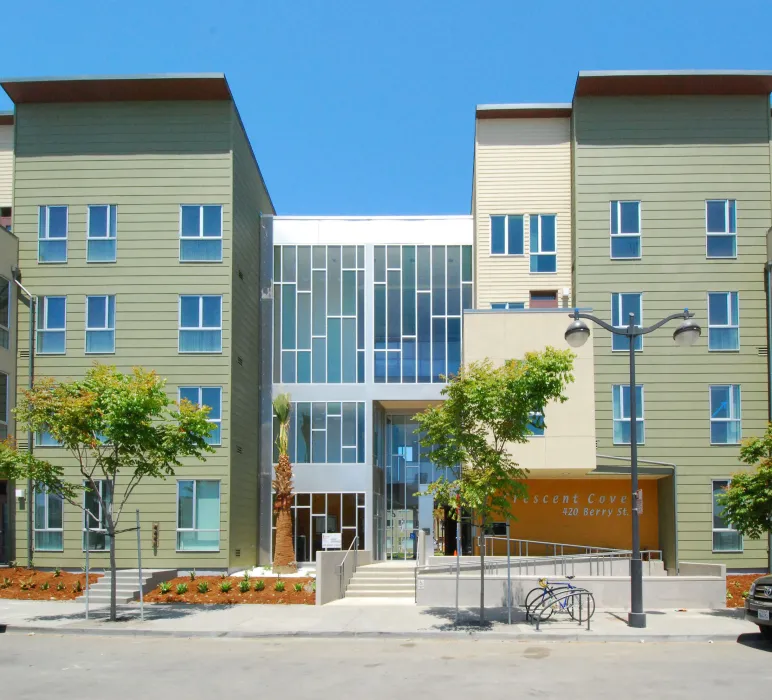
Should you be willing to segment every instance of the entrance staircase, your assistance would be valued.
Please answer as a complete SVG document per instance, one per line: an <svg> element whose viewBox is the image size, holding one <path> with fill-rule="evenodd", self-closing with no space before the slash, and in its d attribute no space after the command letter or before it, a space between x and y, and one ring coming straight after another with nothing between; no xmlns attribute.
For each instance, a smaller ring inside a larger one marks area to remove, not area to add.
<svg viewBox="0 0 772 700"><path fill-rule="evenodd" d="M138 570L122 569L117 571L116 582L116 604L125 604L139 600L139 585ZM111 573L107 570L102 577L94 584L89 587L89 605L110 605L110 595ZM143 570L142 581L143 592L147 593L161 582L178 576L176 570ZM79 601L85 603L86 595L79 597Z"/></svg>
<svg viewBox="0 0 772 700"><path fill-rule="evenodd" d="M358 567L350 581L345 593L345 598L386 598L415 599L415 567L414 562L380 562Z"/></svg>

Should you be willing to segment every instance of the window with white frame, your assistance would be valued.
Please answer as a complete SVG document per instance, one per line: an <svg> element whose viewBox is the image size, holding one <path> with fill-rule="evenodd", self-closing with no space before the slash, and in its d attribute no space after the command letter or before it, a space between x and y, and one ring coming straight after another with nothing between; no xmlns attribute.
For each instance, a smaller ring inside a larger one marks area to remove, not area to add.
<svg viewBox="0 0 772 700"><path fill-rule="evenodd" d="M215 480L179 480L177 492L177 551L219 551L220 545L220 482Z"/></svg>
<svg viewBox="0 0 772 700"><path fill-rule="evenodd" d="M10 301L11 297L11 285L10 281L0 275L0 347L8 349L9 345L10 317L11 305Z"/></svg>
<svg viewBox="0 0 772 700"><path fill-rule="evenodd" d="M42 429L35 433L35 444L39 447L60 447L61 443L46 429Z"/></svg>
<svg viewBox="0 0 772 700"><path fill-rule="evenodd" d="M107 522L106 511L112 501L109 480L95 480L96 492L89 484L84 482L86 488L84 492L83 535L82 547L84 552L88 546L89 551L110 551L110 539L107 533Z"/></svg>
<svg viewBox="0 0 772 700"><path fill-rule="evenodd" d="M630 385L612 385L613 411L613 444L631 444L631 416ZM636 414L637 444L644 444L645 440L644 427L644 394L642 385L636 385Z"/></svg>
<svg viewBox="0 0 772 700"><path fill-rule="evenodd" d="M637 327L642 326L642 293L612 293L611 301L612 315L612 325L618 328L627 328L629 324L629 315L634 313L634 322ZM627 336L612 334L612 351L629 351L629 344L630 338ZM642 351L643 336L635 336L635 351Z"/></svg>
<svg viewBox="0 0 772 700"><path fill-rule="evenodd" d="M727 552L732 551L739 552L743 551L743 540L742 536L724 516L724 508L718 502L718 496L723 493L730 483L730 479L716 479L712 481L712 496L713 506L712 513L713 517L712 522L712 533L713 543L712 548L714 552Z"/></svg>
<svg viewBox="0 0 772 700"><path fill-rule="evenodd" d="M8 376L5 372L0 372L0 440L5 440L8 436L9 406L9 393Z"/></svg>
<svg viewBox="0 0 772 700"><path fill-rule="evenodd" d="M710 438L711 444L739 444L741 440L741 398L739 385L713 385L709 387L710 403Z"/></svg>
<svg viewBox="0 0 772 700"><path fill-rule="evenodd" d="M180 217L180 260L184 262L222 262L222 205L182 205Z"/></svg>
<svg viewBox="0 0 772 700"><path fill-rule="evenodd" d="M89 354L108 353L115 353L115 295L110 295L86 296L86 337L85 352Z"/></svg>
<svg viewBox="0 0 772 700"><path fill-rule="evenodd" d="M43 486L36 486L35 490L34 523L34 546L36 551L63 551L63 500L61 495L48 492Z"/></svg>
<svg viewBox="0 0 772 700"><path fill-rule="evenodd" d="M491 302L491 309L496 310L521 310L525 308L525 302Z"/></svg>
<svg viewBox="0 0 772 700"><path fill-rule="evenodd" d="M615 259L636 259L641 257L641 215L640 201L610 201L610 258Z"/></svg>
<svg viewBox="0 0 772 700"><path fill-rule="evenodd" d="M737 292L708 292L708 331L709 351L739 351L739 296Z"/></svg>
<svg viewBox="0 0 772 700"><path fill-rule="evenodd" d="M36 321L37 331L36 348L37 354L64 354L66 350L66 296L43 296L38 299Z"/></svg>
<svg viewBox="0 0 772 700"><path fill-rule="evenodd" d="M87 251L87 262L115 262L117 258L117 205L88 205Z"/></svg>
<svg viewBox="0 0 772 700"><path fill-rule="evenodd" d="M556 273L556 215L541 214L533 215L529 216L530 238L530 273Z"/></svg>
<svg viewBox="0 0 772 700"><path fill-rule="evenodd" d="M68 211L68 206L39 206L38 262L45 263L59 263L67 261Z"/></svg>
<svg viewBox="0 0 772 700"><path fill-rule="evenodd" d="M706 246L708 258L735 258L737 253L737 227L736 200L706 200Z"/></svg>
<svg viewBox="0 0 772 700"><path fill-rule="evenodd" d="M492 215L490 219L491 223L491 255L524 255L524 215Z"/></svg>
<svg viewBox="0 0 772 700"><path fill-rule="evenodd" d="M179 387L179 401L186 400L195 405L202 406L207 406L211 409L206 419L213 425L212 430L206 440L209 445L221 445L222 387L203 387L199 386L193 387Z"/></svg>
<svg viewBox="0 0 772 700"><path fill-rule="evenodd" d="M179 305L179 352L187 353L189 352L218 353L222 351L222 297L211 295L181 295Z"/></svg>
<svg viewBox="0 0 772 700"><path fill-rule="evenodd" d="M527 428L530 433L530 436L544 436L545 427L543 411L534 411L529 413L529 421Z"/></svg>

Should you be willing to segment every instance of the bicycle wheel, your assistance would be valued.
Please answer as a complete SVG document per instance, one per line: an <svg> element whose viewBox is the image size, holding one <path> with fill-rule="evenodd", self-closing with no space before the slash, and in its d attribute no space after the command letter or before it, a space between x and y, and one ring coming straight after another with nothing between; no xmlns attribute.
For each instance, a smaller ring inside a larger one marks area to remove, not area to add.
<svg viewBox="0 0 772 700"><path fill-rule="evenodd" d="M579 604L572 598L571 605L569 612L571 619L580 622L585 622L592 617L595 611L595 603L594 598L589 591L583 591L582 596L581 619L579 619Z"/></svg>

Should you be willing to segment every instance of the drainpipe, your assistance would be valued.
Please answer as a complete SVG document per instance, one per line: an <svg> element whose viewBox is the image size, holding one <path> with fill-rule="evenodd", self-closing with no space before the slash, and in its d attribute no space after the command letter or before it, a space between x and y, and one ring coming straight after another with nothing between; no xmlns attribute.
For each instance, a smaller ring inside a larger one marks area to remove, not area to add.
<svg viewBox="0 0 772 700"><path fill-rule="evenodd" d="M32 390L34 382L35 329L35 321L37 302L37 298L26 289L20 282L20 272L18 267L14 266L13 270L14 282L28 296L30 309L29 322L29 349L28 372L28 388ZM28 566L31 566L34 560L33 515L34 500L32 479L28 477L27 484L27 548ZM31 429L28 433L28 453L32 456L34 445L34 436Z"/></svg>
<svg viewBox="0 0 772 700"><path fill-rule="evenodd" d="M766 279L767 334L768 379L768 422L772 422L772 261L768 261L765 265ZM772 574L772 522L768 534L768 571ZM772 237L772 226L767 233L768 247L769 242Z"/></svg>

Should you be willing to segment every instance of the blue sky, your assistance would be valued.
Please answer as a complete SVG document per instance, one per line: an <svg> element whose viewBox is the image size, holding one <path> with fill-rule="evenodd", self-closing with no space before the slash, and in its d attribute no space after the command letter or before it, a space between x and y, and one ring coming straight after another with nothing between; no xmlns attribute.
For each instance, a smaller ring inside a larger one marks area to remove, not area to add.
<svg viewBox="0 0 772 700"><path fill-rule="evenodd" d="M769 1L661 0L605 0L521 2L517 0L258 0L123 1L31 0L5 3L1 14L4 31L0 71L5 77L224 71L228 79L279 214L420 214L469 213L475 105L479 103L570 101L577 70L722 68L729 69L772 69L769 33L772 26L772 5ZM12 108L3 94L0 109Z"/></svg>

